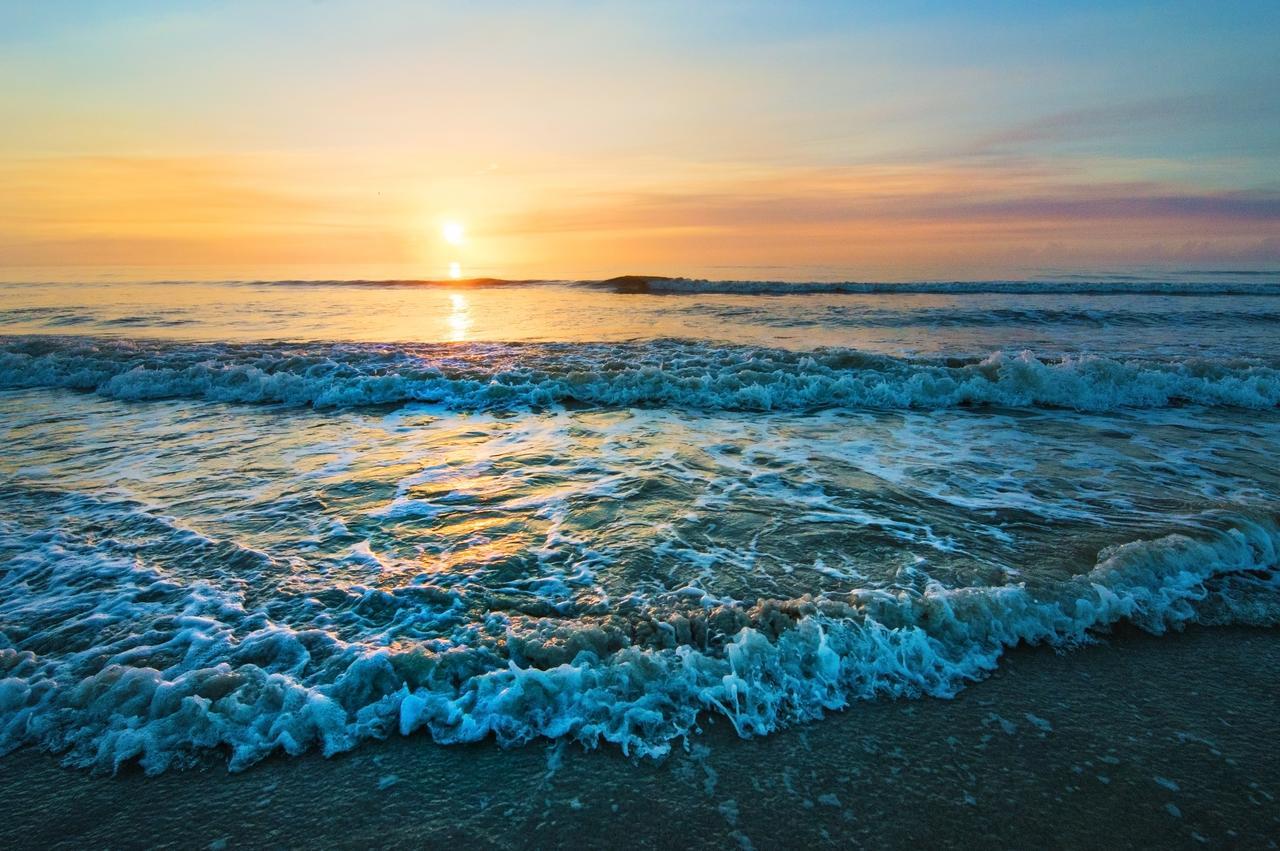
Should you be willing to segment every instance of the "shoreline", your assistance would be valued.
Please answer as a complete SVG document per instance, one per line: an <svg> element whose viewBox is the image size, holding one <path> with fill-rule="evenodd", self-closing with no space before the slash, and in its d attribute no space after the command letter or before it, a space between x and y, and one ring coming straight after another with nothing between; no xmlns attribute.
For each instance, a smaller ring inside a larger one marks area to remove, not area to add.
<svg viewBox="0 0 1280 851"><path fill-rule="evenodd" d="M276 756L234 775L218 760L149 778L133 767L113 777L60 767L57 757L27 748L0 758L0 845L51 847L300 847L308 845L419 847L465 842L479 847L602 844L624 847L770 847L834 844L898 847L920 841L944 847L1192 847L1202 844L1268 848L1280 834L1280 761L1272 745L1280 735L1280 632L1260 628L1198 627L1160 637L1125 629L1097 644L1060 654L1048 648L1015 648L991 678L971 685L954 698L860 702L821 721L750 740L739 739L722 719L665 761L631 760L613 748L587 752L576 746L539 742L506 751L491 743L442 747L421 736L367 742L341 756Z"/></svg>

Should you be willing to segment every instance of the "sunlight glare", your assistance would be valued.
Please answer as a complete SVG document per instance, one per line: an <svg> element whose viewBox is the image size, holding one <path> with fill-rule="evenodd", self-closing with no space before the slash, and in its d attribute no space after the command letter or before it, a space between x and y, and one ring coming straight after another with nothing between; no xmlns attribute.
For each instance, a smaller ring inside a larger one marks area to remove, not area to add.
<svg viewBox="0 0 1280 851"><path fill-rule="evenodd" d="M461 342L467 339L472 320L469 311L468 299L460 293L452 293L450 297L451 311L447 317L447 323L449 330L448 340L455 342Z"/></svg>
<svg viewBox="0 0 1280 851"><path fill-rule="evenodd" d="M444 222L441 227L441 235L446 242L452 245L459 245L463 242L465 234L465 229L461 222L450 220Z"/></svg>

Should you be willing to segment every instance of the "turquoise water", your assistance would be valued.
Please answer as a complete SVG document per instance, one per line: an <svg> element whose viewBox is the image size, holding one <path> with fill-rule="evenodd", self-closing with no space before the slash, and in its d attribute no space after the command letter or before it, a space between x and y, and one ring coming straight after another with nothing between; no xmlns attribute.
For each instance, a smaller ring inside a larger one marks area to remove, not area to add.
<svg viewBox="0 0 1280 851"><path fill-rule="evenodd" d="M949 697L987 677L1017 644L1082 645L1124 623L1159 634L1190 623L1274 626L1280 611L1280 414L1280 283L1263 275L1193 279L854 285L648 280L501 283L323 282L16 284L0 286L0 560L0 749L40 745L76 764L110 770L135 761L154 773L221 751L236 770L274 753L351 751L367 740L420 732L436 742L565 740L657 757L695 742L709 716L752 738L877 697Z"/></svg>

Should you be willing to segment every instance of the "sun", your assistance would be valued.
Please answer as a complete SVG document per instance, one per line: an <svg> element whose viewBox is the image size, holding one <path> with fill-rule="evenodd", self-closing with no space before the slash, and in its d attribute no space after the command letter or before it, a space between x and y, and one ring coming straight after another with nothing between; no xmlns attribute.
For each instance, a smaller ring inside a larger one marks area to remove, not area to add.
<svg viewBox="0 0 1280 851"><path fill-rule="evenodd" d="M441 228L441 235L446 242L452 245L459 245L463 242L465 235L465 229L462 223L454 220L449 220L442 223Z"/></svg>

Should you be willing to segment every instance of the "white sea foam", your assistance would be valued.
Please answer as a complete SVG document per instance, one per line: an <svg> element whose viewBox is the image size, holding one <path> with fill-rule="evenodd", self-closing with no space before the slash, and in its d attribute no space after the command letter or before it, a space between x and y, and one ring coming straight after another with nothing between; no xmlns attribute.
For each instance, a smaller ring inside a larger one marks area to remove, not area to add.
<svg viewBox="0 0 1280 851"><path fill-rule="evenodd" d="M1061 408L1094 411L1189 404L1264 409L1280 405L1280 369L1263 363L1193 359L1129 360L1084 356L1042 360L1030 352L995 352L980 360L903 359L832 348L803 352L669 340L629 344L461 344L457 345L285 344L213 345L103 341L68 338L12 338L0 344L0 388L72 388L124 400L180 398L230 402L277 403L328 408L427 402L458 410L509 410L569 405L671 407L700 410L784 411L847 408L942 408L969 405Z"/></svg>
<svg viewBox="0 0 1280 851"><path fill-rule="evenodd" d="M228 553L228 543L197 536L137 506L100 504L115 515L115 526L131 525L154 537L152 544L104 539L66 529L58 514L74 496L48 496L49 522L36 528L5 520L0 539L9 560L0 591L0 744L5 750L32 743L64 754L71 764L111 770L135 758L150 772L165 770L205 748L225 748L232 768L244 767L274 751L337 753L367 738L424 731L441 744L493 738L510 745L542 737L616 744L629 753L658 757L696 730L704 713L725 718L743 736L759 735L875 696L949 696L995 668L1004 649L1021 643L1077 644L1123 620L1155 633L1192 623L1275 624L1280 616L1280 532L1271 518L1221 514L1203 517L1196 538L1178 534L1107 549L1088 573L1058 581L985 587L864 590L789 600L734 600L675 592L630 606L549 617L495 612L474 619L463 592L418 585L392 589L337 588L327 618L305 621L316 602L298 601L291 625L252 603L250 580L273 568L267 557L248 553L236 568L207 581L178 581L163 564L188 564L195 549ZM386 644L377 624L407 618L437 623L442 639ZM162 559L142 560L152 546Z"/></svg>

